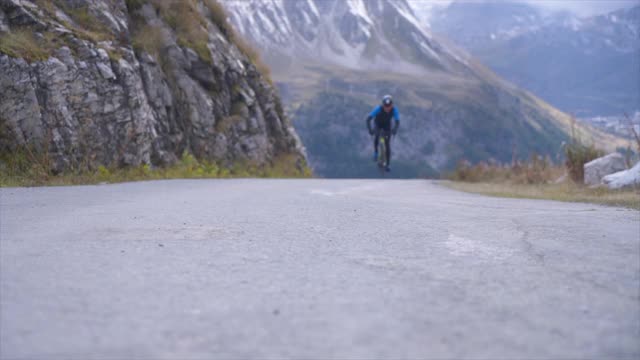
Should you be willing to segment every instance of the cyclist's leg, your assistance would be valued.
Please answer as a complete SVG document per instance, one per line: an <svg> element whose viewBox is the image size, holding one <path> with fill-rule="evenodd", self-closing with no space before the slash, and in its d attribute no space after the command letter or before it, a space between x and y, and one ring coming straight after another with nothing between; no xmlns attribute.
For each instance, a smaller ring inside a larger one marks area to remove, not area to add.
<svg viewBox="0 0 640 360"><path fill-rule="evenodd" d="M379 138L379 134L378 129L376 126L374 129L374 139L373 146L374 144L373 160L374 162L378 160L378 152Z"/></svg>
<svg viewBox="0 0 640 360"><path fill-rule="evenodd" d="M374 118L374 151L376 155L378 153L379 139L382 134L383 129L385 124L381 121L379 117Z"/></svg>
<svg viewBox="0 0 640 360"><path fill-rule="evenodd" d="M383 128L381 130L381 135L384 136L385 144L385 149L386 165L388 168L390 163L391 147L390 141L391 133L391 122L389 118L389 121L388 121L383 124Z"/></svg>
<svg viewBox="0 0 640 360"><path fill-rule="evenodd" d="M374 130L374 152L377 153L378 149L379 139L380 133L378 128L376 127Z"/></svg>
<svg viewBox="0 0 640 360"><path fill-rule="evenodd" d="M385 131L384 138L385 136L385 142L386 148L385 146L386 154L386 158L387 166L390 166L391 145L390 138L390 131Z"/></svg>

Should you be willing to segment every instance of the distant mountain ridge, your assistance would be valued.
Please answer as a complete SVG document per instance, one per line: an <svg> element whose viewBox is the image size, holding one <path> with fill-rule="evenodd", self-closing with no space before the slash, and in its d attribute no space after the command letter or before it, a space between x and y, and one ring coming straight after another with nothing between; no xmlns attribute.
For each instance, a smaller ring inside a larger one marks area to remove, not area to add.
<svg viewBox="0 0 640 360"><path fill-rule="evenodd" d="M296 0L292 1L260 0L224 0L223 2L229 11L232 22L247 39L261 47L267 58L276 59L281 62L287 59L314 59L360 70L369 69L390 70L394 72L417 73L426 69L438 69L448 71L464 71L465 67L463 56L441 46L415 16L407 0L375 0ZM390 21L379 21L383 18Z"/></svg>
<svg viewBox="0 0 640 360"><path fill-rule="evenodd" d="M468 51L500 75L520 86L530 90L555 106L579 116L618 115L624 112L632 112L640 108L640 5L602 15L585 18L580 18L568 12L544 13L533 6L522 3L455 1L445 8L435 9L430 15L429 23L434 32L443 34Z"/></svg>
<svg viewBox="0 0 640 360"><path fill-rule="evenodd" d="M518 158L527 158L534 153L551 156L556 160L562 142L568 140L572 125L569 116L558 111L539 99L503 80L447 40L434 34L418 20L406 0L248 0L242 1L226 0L224 4L237 30L252 43L258 46L269 65L294 124L304 143L314 172L320 176L339 177L369 177L378 175L370 160L371 140L365 129L364 117L386 92L393 95L401 112L401 129L393 144L394 175L401 177L431 176L453 168L460 159L467 159L475 162L492 158L502 162L510 161L516 148ZM611 150L618 144L616 138L578 125L574 131Z"/></svg>

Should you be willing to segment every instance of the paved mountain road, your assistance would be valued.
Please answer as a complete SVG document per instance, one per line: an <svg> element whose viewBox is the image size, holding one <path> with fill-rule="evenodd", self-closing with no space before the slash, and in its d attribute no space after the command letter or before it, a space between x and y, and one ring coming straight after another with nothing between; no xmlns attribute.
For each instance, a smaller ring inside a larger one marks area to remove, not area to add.
<svg viewBox="0 0 640 360"><path fill-rule="evenodd" d="M457 192L426 181L322 180L178 180L94 186L0 189L0 358L130 359L271 358L636 358L640 357L640 212L625 209L545 201L491 198Z"/></svg>

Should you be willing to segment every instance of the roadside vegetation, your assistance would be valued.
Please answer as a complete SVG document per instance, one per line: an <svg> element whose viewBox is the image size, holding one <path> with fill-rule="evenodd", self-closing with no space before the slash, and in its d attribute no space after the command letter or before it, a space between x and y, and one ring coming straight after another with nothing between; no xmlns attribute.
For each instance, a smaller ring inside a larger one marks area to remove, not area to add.
<svg viewBox="0 0 640 360"><path fill-rule="evenodd" d="M95 169L79 169L55 175L50 169L51 159L46 155L38 155L32 150L25 150L0 157L0 187L54 186L88 184L113 183L148 180L173 179L197 179L252 178L307 178L312 177L311 170L304 164L299 164L297 156L290 154L284 154L276 157L270 164L261 166L248 161L235 162L232 166L226 167L215 162L199 160L189 153L184 151L181 158L176 164L164 167L153 167L147 164L138 166L118 167L111 167L99 166Z"/></svg>
<svg viewBox="0 0 640 360"><path fill-rule="evenodd" d="M472 166L468 161L461 161L453 172L446 177L453 182L446 182L448 187L463 191L501 197L543 199L562 201L595 203L614 206L620 206L640 210L640 187L618 190L613 190L603 186L589 187L584 185L584 164L605 154L594 146L586 144L573 135L571 142L564 145L564 164L560 165L553 163L549 157L543 157L533 154L529 161L523 162L514 159L511 164L503 165L496 162L481 162ZM634 156L630 145L624 152L626 156L628 168L632 165ZM637 142L638 154L640 154L640 139L635 133Z"/></svg>
<svg viewBox="0 0 640 360"><path fill-rule="evenodd" d="M32 30L27 28L15 30L10 32L0 33L0 53L9 55L10 57L23 58L30 63L36 61L43 61L47 59L51 50L49 44L45 38L37 38Z"/></svg>
<svg viewBox="0 0 640 360"><path fill-rule="evenodd" d="M558 183L536 184L523 184L504 182L459 182L457 181L444 183L451 188L467 192L499 197L514 198L540 199L571 202L578 202L593 203L614 206L625 207L640 210L640 190L636 189L616 190L612 190L603 187L591 188L569 181Z"/></svg>

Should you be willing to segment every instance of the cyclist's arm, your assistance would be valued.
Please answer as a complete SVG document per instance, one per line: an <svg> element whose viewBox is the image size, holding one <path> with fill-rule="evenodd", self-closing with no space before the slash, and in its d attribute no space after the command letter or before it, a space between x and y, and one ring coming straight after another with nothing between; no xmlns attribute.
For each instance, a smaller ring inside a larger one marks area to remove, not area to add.
<svg viewBox="0 0 640 360"><path fill-rule="evenodd" d="M378 106L369 114L368 119L370 118L370 119L374 118L378 115L382 108L380 107L382 106Z"/></svg>
<svg viewBox="0 0 640 360"><path fill-rule="evenodd" d="M381 106L377 106L368 116L366 120L367 124L367 128L371 131L371 120L377 116L377 115L381 110Z"/></svg>

